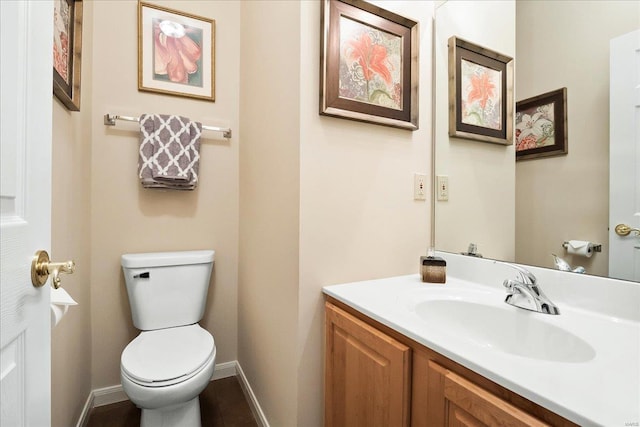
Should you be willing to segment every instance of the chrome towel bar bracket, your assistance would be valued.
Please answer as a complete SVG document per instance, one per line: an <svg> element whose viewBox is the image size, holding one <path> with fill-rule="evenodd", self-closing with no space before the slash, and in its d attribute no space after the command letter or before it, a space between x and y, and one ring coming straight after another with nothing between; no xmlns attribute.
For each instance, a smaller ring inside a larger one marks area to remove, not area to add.
<svg viewBox="0 0 640 427"><path fill-rule="evenodd" d="M109 126L115 126L117 120L133 122L139 122L139 117L134 117L108 113L104 115L104 125ZM232 136L232 132L230 128L225 128L203 125L202 128L204 130L217 132L221 132L224 138L230 139Z"/></svg>

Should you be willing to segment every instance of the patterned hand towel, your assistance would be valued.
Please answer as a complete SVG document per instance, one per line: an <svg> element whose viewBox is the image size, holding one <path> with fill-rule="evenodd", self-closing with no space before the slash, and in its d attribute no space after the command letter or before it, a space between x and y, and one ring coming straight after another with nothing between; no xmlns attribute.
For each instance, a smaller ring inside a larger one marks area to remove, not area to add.
<svg viewBox="0 0 640 427"><path fill-rule="evenodd" d="M140 142L138 172L142 185L146 188L165 188L183 190L192 190L196 187L198 182L200 138L202 127L201 123L193 122L186 118L173 115L144 114L140 118Z"/></svg>

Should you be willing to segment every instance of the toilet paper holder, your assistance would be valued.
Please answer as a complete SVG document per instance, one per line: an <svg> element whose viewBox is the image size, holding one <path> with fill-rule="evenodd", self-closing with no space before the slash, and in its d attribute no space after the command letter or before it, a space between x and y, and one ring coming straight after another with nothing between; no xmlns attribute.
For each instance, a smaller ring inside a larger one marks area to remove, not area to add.
<svg viewBox="0 0 640 427"><path fill-rule="evenodd" d="M592 248L593 252L602 252L602 245L600 244L594 244L596 243L592 244ZM568 241L564 241L561 246L565 249L567 249L569 245L569 243Z"/></svg>
<svg viewBox="0 0 640 427"><path fill-rule="evenodd" d="M51 262L48 254L46 250L38 250L34 255L31 266L31 279L34 287L42 287L46 282L49 276L52 275L52 284L55 289L59 289L61 282L59 275L62 273L73 274L75 270L75 264L72 260L64 262Z"/></svg>

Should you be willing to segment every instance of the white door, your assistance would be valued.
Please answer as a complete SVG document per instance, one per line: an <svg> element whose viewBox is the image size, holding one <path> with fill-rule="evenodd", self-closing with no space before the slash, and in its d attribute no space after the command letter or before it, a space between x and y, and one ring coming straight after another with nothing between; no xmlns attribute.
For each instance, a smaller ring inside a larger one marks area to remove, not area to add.
<svg viewBox="0 0 640 427"><path fill-rule="evenodd" d="M609 262L609 276L621 279L640 281L640 238L634 231L627 236L616 235L615 228L618 224L625 224L633 228L640 229L640 29L610 41L610 169Z"/></svg>
<svg viewBox="0 0 640 427"><path fill-rule="evenodd" d="M53 5L51 1L0 0L0 144L1 148L0 219L0 427L45 427L50 425L50 285L35 288L31 282L30 269L32 257L37 249L50 250L50 209L52 116L52 65Z"/></svg>

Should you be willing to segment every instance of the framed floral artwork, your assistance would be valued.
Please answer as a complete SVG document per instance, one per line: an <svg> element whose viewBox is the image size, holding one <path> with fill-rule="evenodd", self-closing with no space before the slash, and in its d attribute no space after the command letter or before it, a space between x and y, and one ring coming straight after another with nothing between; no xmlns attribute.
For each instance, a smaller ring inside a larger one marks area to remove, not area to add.
<svg viewBox="0 0 640 427"><path fill-rule="evenodd" d="M521 160L553 156L564 155L568 153L567 127L567 88L563 88L520 101L516 103L515 129L516 147L516 160Z"/></svg>
<svg viewBox="0 0 640 427"><path fill-rule="evenodd" d="M414 21L361 0L322 0L322 49L320 69L320 114L411 130L418 130L418 23Z"/></svg>
<svg viewBox="0 0 640 427"><path fill-rule="evenodd" d="M81 79L82 24L83 8L82 0L54 0L54 9L53 74L53 93L70 111L80 111Z"/></svg>
<svg viewBox="0 0 640 427"><path fill-rule="evenodd" d="M215 24L214 20L162 7L157 5L139 2L138 13L138 90L193 98L211 101L215 101L214 68Z"/></svg>
<svg viewBox="0 0 640 427"><path fill-rule="evenodd" d="M507 145L513 144L513 63L512 58L453 36L448 40L449 56L449 136Z"/></svg>

